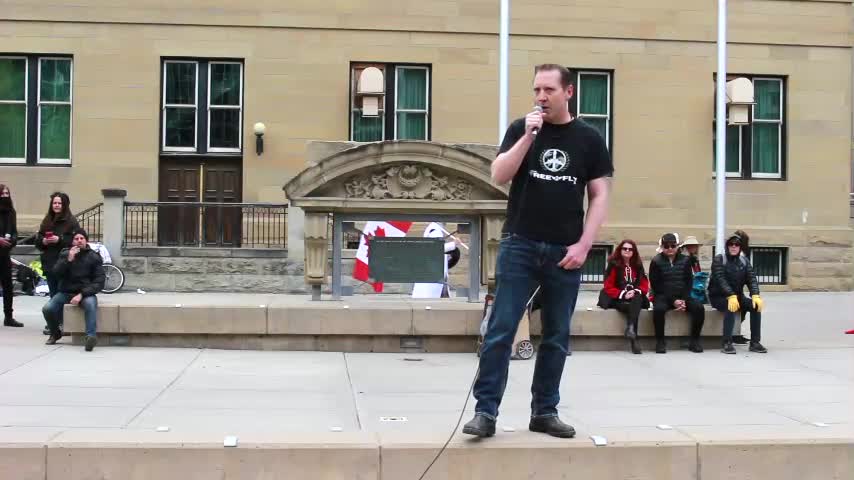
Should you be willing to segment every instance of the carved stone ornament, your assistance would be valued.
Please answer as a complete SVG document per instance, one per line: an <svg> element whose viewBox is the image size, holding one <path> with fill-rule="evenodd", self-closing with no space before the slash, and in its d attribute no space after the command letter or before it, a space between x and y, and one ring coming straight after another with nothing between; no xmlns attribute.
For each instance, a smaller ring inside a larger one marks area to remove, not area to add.
<svg viewBox="0 0 854 480"><path fill-rule="evenodd" d="M471 200L473 185L463 179L437 175L427 167L412 164L394 165L384 170L365 175L352 177L344 185L347 198L372 199L430 199L438 201L453 200Z"/></svg>

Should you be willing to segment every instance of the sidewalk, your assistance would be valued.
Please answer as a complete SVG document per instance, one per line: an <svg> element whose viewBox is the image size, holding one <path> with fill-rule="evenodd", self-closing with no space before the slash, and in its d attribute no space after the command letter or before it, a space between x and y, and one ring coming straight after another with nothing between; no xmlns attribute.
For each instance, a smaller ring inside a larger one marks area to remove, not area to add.
<svg viewBox="0 0 854 480"><path fill-rule="evenodd" d="M448 432L453 427L477 366L475 354L353 354L310 352L272 352L100 347L88 355L78 346L44 346L38 310L44 299L36 297L16 297L17 318L27 324L23 329L0 329L0 424L4 427L36 427L57 432L74 428L151 429L164 425L178 431L208 431L220 434L259 431L282 432L328 432L333 426L347 431ZM763 342L771 350L768 355L750 354L744 346L732 357L710 350L700 356L673 349L666 355L632 355L625 352L577 352L568 360L562 387L561 414L583 433L653 431L658 424L672 425L680 435L741 431L770 432L852 432L854 414L854 337L841 334L854 320L854 294L769 294ZM523 431L526 425L534 361L514 361L501 416L501 423ZM812 422L830 423L829 430L815 427ZM406 417L406 421L389 421L380 417ZM228 302L228 296L217 294L217 301Z"/></svg>

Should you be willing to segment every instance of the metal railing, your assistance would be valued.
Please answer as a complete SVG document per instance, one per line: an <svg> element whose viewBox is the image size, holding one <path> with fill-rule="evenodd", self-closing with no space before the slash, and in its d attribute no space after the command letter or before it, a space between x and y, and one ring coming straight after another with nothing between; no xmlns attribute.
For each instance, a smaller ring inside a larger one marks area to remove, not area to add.
<svg viewBox="0 0 854 480"><path fill-rule="evenodd" d="M77 214L76 217L81 228L83 228L89 234L89 241L99 242L102 241L103 223L102 225L103 213L103 203L99 203Z"/></svg>
<svg viewBox="0 0 854 480"><path fill-rule="evenodd" d="M152 247L159 246L192 247L256 248L287 248L287 204L254 203L183 202L125 202L124 209L125 225L123 247Z"/></svg>
<svg viewBox="0 0 854 480"><path fill-rule="evenodd" d="M89 241L98 242L102 242L103 222L103 203L99 203L76 214L75 216L81 228L85 229L89 237ZM35 245L36 232L18 240L19 245Z"/></svg>
<svg viewBox="0 0 854 480"><path fill-rule="evenodd" d="M588 284L600 284L604 282L604 274L607 264L607 260L612 251L612 247L608 245L594 245L589 252L586 260L582 267L581 282Z"/></svg>

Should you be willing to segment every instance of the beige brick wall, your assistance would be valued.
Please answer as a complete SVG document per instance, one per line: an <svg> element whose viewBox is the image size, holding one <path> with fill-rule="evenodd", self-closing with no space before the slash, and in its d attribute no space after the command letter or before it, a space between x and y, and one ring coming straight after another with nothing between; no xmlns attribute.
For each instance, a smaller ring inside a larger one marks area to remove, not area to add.
<svg viewBox="0 0 854 480"><path fill-rule="evenodd" d="M161 56L237 57L245 59L244 201L284 201L281 186L304 167L304 149L308 140L344 140L348 136L349 70L350 61L415 62L432 64L432 139L439 142L495 143L497 135L498 2L483 0L386 2L381 0L338 2L333 10L323 1L254 2L198 1L165 6L156 0L140 0L119 6L105 0L85 0L36 9L35 2L4 4L0 30L0 52L74 54L73 167L0 167L0 181L12 184L23 227L34 224L46 208L49 191L68 190L78 211L100 200L101 187L127 188L131 200L155 200L157 193ZM674 229L711 240L714 221L714 180L711 172L715 17L714 2L695 0L567 2L556 9L533 0L513 1L509 108L512 117L522 116L531 106L530 83L533 64L544 62L614 70L614 160L617 170L612 206L604 239L629 235L651 242L661 231ZM851 139L851 2L748 0L730 3L729 72L788 76L788 181L728 181L728 230L747 225L774 244L809 244L809 235L833 238L838 229L848 233ZM268 126L263 157L256 156L251 125L260 120Z"/></svg>

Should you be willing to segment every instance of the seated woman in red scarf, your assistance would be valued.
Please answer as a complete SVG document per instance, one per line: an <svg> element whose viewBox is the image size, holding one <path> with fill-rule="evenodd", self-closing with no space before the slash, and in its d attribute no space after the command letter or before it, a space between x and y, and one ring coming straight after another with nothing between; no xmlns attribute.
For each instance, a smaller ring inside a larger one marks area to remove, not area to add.
<svg viewBox="0 0 854 480"><path fill-rule="evenodd" d="M629 239L621 241L618 248L609 258L605 274L604 287L600 293L598 305L604 309L614 308L626 315L626 325L625 336L629 339L631 351L635 354L640 354L641 350L637 343L638 319L641 311L649 308L649 281L644 270L642 261L635 242Z"/></svg>

